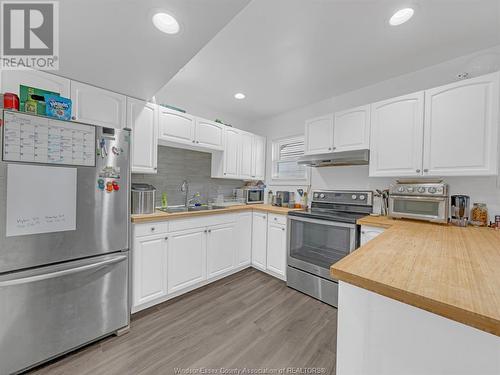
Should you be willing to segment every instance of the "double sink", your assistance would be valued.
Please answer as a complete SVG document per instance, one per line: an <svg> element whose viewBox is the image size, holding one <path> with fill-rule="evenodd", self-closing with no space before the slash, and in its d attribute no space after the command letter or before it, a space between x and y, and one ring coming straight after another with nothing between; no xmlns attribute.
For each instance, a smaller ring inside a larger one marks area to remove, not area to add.
<svg viewBox="0 0 500 375"><path fill-rule="evenodd" d="M170 206L166 208L156 208L159 210L168 213L192 212L201 211L213 210L226 208L227 207L221 206L215 206L217 205L211 206L206 205L196 206L189 206L187 207L183 205L178 205L180 206Z"/></svg>

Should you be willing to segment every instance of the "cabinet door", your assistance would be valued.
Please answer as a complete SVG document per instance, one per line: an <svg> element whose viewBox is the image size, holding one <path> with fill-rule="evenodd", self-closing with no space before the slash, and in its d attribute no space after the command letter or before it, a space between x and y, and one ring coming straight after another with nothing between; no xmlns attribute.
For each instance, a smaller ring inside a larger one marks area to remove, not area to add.
<svg viewBox="0 0 500 375"><path fill-rule="evenodd" d="M305 126L305 154L309 155L333 152L333 137L334 127L333 114L312 119L306 121Z"/></svg>
<svg viewBox="0 0 500 375"><path fill-rule="evenodd" d="M209 226L207 236L207 276L209 279L228 272L234 268L236 247L234 235L234 225L234 223L210 227Z"/></svg>
<svg viewBox="0 0 500 375"><path fill-rule="evenodd" d="M71 94L70 85L70 80L62 77L40 71L28 69L24 70L0 70L1 78L1 88L0 92L10 92L19 95L20 93L20 85L38 88L53 92L55 92L64 97L69 98Z"/></svg>
<svg viewBox="0 0 500 375"><path fill-rule="evenodd" d="M252 160L252 178L258 180L265 180L265 165L266 143L266 138L260 136L254 135L253 137Z"/></svg>
<svg viewBox="0 0 500 375"><path fill-rule="evenodd" d="M423 115L424 92L411 94L371 104L371 127L369 176L418 176L422 174Z"/></svg>
<svg viewBox="0 0 500 375"><path fill-rule="evenodd" d="M126 122L126 96L79 82L71 81L71 96L73 107L73 119L79 121L100 126L119 129L125 128Z"/></svg>
<svg viewBox="0 0 500 375"><path fill-rule="evenodd" d="M168 255L168 292L173 293L206 280L206 234L204 229L196 229L178 232L170 234L169 238Z"/></svg>
<svg viewBox="0 0 500 375"><path fill-rule="evenodd" d="M131 137L131 171L134 173L157 173L157 155L158 133L158 122L157 105L132 98L127 98L127 127L132 130Z"/></svg>
<svg viewBox="0 0 500 375"><path fill-rule="evenodd" d="M424 175L454 176L497 175L497 163L499 92L499 72L496 73L457 82L444 86L425 91L425 110Z"/></svg>
<svg viewBox="0 0 500 375"><path fill-rule="evenodd" d="M132 254L133 258L133 307L138 306L145 303L162 297L167 294L167 240L165 235L155 235L153 236L139 237L134 240L134 245Z"/></svg>
<svg viewBox="0 0 500 375"><path fill-rule="evenodd" d="M252 235L252 265L261 270L266 270L267 256L267 214L263 213L253 212Z"/></svg>
<svg viewBox="0 0 500 375"><path fill-rule="evenodd" d="M241 143L240 162L240 177L244 179L252 179L252 157L253 139L253 135L248 133L242 133L240 136Z"/></svg>
<svg viewBox="0 0 500 375"><path fill-rule="evenodd" d="M223 145L224 125L216 122L205 120L201 118L196 118L195 139L196 145L215 150L223 150Z"/></svg>
<svg viewBox="0 0 500 375"><path fill-rule="evenodd" d="M227 128L225 132L225 140L224 163L224 177L229 178L239 178L240 154L240 150L241 140L240 135L237 129L231 128Z"/></svg>
<svg viewBox="0 0 500 375"><path fill-rule="evenodd" d="M252 246L252 212L245 212L238 214L236 223L235 228L235 243L237 251L236 262L236 266L243 266L251 264Z"/></svg>
<svg viewBox="0 0 500 375"><path fill-rule="evenodd" d="M382 228L367 226L361 226L361 232L360 245L362 246L379 235L384 232L384 229Z"/></svg>
<svg viewBox="0 0 500 375"><path fill-rule="evenodd" d="M286 269L286 226L282 224L277 224L269 221L267 233L267 269L283 279L285 279Z"/></svg>
<svg viewBox="0 0 500 375"><path fill-rule="evenodd" d="M335 113L333 144L334 144L333 150L336 152L365 149L369 149L370 123L370 106L368 105L359 107L340 112Z"/></svg>
<svg viewBox="0 0 500 375"><path fill-rule="evenodd" d="M184 113L159 106L159 139L172 142L186 144L195 144L195 121L194 117Z"/></svg>

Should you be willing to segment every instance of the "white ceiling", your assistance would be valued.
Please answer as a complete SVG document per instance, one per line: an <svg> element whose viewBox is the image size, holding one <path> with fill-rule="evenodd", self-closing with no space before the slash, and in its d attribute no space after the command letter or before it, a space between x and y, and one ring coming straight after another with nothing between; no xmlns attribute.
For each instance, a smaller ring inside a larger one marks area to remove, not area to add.
<svg viewBox="0 0 500 375"><path fill-rule="evenodd" d="M67 0L59 1L60 17L60 70L58 74L135 97L149 99L167 82L210 40L239 12L247 5L250 0ZM150 20L154 13L161 10L166 11L177 18L181 26L181 32L176 35L167 35L157 30Z"/></svg>
<svg viewBox="0 0 500 375"><path fill-rule="evenodd" d="M176 75L156 95L158 102L174 105L194 101L243 118L255 120L273 115L435 64L500 43L500 0L259 0L253 0ZM408 4L415 8L415 15L409 22L397 27L388 26L388 20L393 12ZM234 100L233 94L240 91L248 95L245 100Z"/></svg>

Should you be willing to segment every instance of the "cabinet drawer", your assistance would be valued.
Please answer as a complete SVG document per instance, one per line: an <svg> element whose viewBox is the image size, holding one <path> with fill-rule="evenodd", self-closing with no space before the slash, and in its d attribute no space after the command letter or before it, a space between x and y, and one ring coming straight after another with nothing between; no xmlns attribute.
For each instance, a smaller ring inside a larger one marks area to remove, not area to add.
<svg viewBox="0 0 500 375"><path fill-rule="evenodd" d="M156 223L140 224L134 224L134 234L136 237L161 233L167 233L168 231L168 222L154 222Z"/></svg>
<svg viewBox="0 0 500 375"><path fill-rule="evenodd" d="M287 217L285 215L273 214L268 214L268 222L270 223L274 223L286 225L287 221Z"/></svg>
<svg viewBox="0 0 500 375"><path fill-rule="evenodd" d="M215 215L210 215L193 218L171 220L169 223L169 231L174 232L191 229L211 226L229 223L236 221L236 216L233 214L213 214Z"/></svg>

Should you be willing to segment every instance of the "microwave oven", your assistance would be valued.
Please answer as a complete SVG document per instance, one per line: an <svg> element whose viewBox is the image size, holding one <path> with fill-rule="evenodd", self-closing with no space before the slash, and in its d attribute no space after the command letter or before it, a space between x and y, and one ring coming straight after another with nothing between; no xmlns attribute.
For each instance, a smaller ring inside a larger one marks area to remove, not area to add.
<svg viewBox="0 0 500 375"><path fill-rule="evenodd" d="M263 188L253 187L247 187L239 189L235 189L235 194L236 198L241 199L246 203L244 204L260 204L264 203L264 190Z"/></svg>

